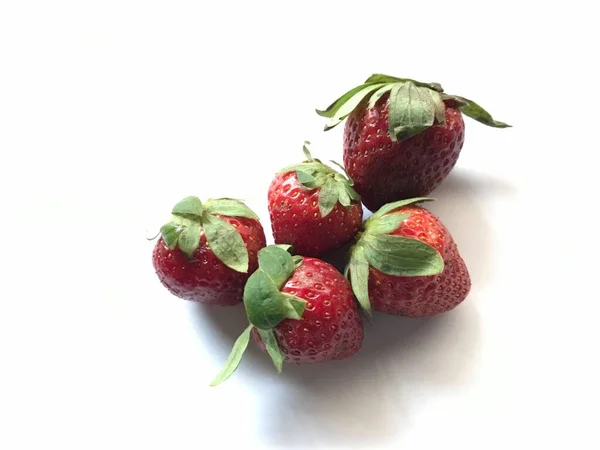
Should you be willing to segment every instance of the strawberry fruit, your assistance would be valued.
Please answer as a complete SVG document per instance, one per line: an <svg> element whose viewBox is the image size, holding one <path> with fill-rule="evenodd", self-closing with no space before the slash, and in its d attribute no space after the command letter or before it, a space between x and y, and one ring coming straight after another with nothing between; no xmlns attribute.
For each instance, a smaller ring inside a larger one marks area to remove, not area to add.
<svg viewBox="0 0 600 450"><path fill-rule="evenodd" d="M153 265L162 284L175 295L181 298L206 304L228 306L240 303L243 298L243 289L248 278L258 267L257 254L266 244L264 232L256 214L242 202L230 198L210 199L204 204L196 197L188 197L176 204L172 211L172 219L161 228L160 237L153 251Z"/></svg>
<svg viewBox="0 0 600 450"><path fill-rule="evenodd" d="M416 198L396 202L384 206L365 222L364 229L352 250L347 270L354 291L363 308L369 312L371 308L386 313L414 317L431 316L451 310L463 301L469 293L471 283L469 273L452 237L440 220L429 211L414 203L430 199Z"/></svg>
<svg viewBox="0 0 600 450"><path fill-rule="evenodd" d="M292 244L295 253L307 256L320 256L348 242L358 230L362 222L362 208L359 197L352 186L352 181L323 163L319 160L312 157L307 147L309 143L305 142L303 149L307 160L301 163L286 167L275 176L268 191L268 204L275 244Z"/></svg>
<svg viewBox="0 0 600 450"><path fill-rule="evenodd" d="M352 356L360 349L363 338L362 321L349 283L333 266L321 260L309 257L291 256L286 250L289 246L271 245L259 251L259 269L249 278L244 291L244 303L250 324L236 342L224 369L213 382L213 386L225 381L237 368L252 334L260 347L266 350L271 357L277 370L281 373L283 361L301 364L343 359Z"/></svg>
<svg viewBox="0 0 600 450"><path fill-rule="evenodd" d="M324 130L332 129L347 117L344 134L344 165L366 207L373 212L385 204L396 200L427 195L445 179L456 163L464 142L464 127L462 113L490 127L504 128L510 126L493 119L491 115L476 103L463 97L446 94L438 83L424 83L413 80L376 74L339 98L324 111L317 110L317 114L331 119Z"/></svg>

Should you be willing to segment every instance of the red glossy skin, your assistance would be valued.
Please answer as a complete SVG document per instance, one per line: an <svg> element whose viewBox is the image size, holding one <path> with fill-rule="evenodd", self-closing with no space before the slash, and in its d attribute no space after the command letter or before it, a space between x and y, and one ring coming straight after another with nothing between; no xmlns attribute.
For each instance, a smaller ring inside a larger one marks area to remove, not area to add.
<svg viewBox="0 0 600 450"><path fill-rule="evenodd" d="M419 239L436 248L443 257L445 265L444 271L440 275L425 277L400 277L387 275L371 267L369 279L369 296L374 309L390 314L414 317L420 317L431 316L451 310L463 301L469 293L471 282L468 270L458 251L457 247L452 237L440 220L427 210L416 206L409 206L393 211L412 214L391 234Z"/></svg>
<svg viewBox="0 0 600 450"><path fill-rule="evenodd" d="M306 309L301 320L285 319L273 329L286 362L301 364L311 363L348 358L358 352L362 344L363 336L363 326L350 284L334 267L323 261L313 258L305 257L302 263L282 288L281 292L292 294L307 301ZM264 347L255 329L253 330L254 338L264 350Z"/></svg>
<svg viewBox="0 0 600 450"><path fill-rule="evenodd" d="M368 209L375 211L385 204L402 199L424 196L428 194L444 180L456 163L464 142L464 122L460 110L446 103L445 124L436 124L416 135L403 141L394 143L388 135L389 95L384 95L372 109L358 107L348 118L345 125L344 140L344 164L347 172L354 182L355 189Z"/></svg>
<svg viewBox="0 0 600 450"><path fill-rule="evenodd" d="M153 265L158 276L163 285L176 296L185 299L211 305L231 306L243 302L243 289L248 278L258 267L257 252L267 245L263 229L260 223L253 219L238 217L218 216L237 228L240 233L249 253L249 268L248 273L240 273L228 267L217 258L207 245L204 233L201 235L199 248L195 252L191 261L178 247L170 251L161 237L154 248L153 257Z"/></svg>
<svg viewBox="0 0 600 450"><path fill-rule="evenodd" d="M319 189L306 190L298 181L294 171L276 175L271 184L268 191L268 204L271 222L275 243L293 245L295 253L306 256L321 256L332 250L340 247L351 239L360 228L362 221L362 208L360 202L354 202L348 209L338 202L332 211L324 218L320 214L318 203Z"/></svg>

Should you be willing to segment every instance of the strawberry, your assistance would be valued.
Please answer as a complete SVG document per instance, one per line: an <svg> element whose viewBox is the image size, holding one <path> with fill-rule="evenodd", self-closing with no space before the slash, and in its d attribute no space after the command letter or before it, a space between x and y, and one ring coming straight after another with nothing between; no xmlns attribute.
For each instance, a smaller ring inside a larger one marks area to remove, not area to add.
<svg viewBox="0 0 600 450"><path fill-rule="evenodd" d="M153 265L161 283L175 295L181 298L206 304L228 306L242 302L244 286L249 277L258 267L257 255L259 250L266 246L264 231L255 213L240 201L226 198L212 199L203 204L197 197L188 197L176 204L172 211L172 219L161 228L161 235L154 249L153 256Z"/></svg>
<svg viewBox="0 0 600 450"><path fill-rule="evenodd" d="M385 205L364 223L364 231L352 250L347 271L351 279L353 289L363 308L370 312L371 305L375 309L386 313L414 317L431 316L451 310L463 301L469 293L471 283L468 270L451 235L439 219L427 210L413 203L429 200L425 198L415 198Z"/></svg>
<svg viewBox="0 0 600 450"><path fill-rule="evenodd" d="M271 357L277 370L281 373L283 361L300 364L311 363L348 358L358 352L362 344L363 330L361 318L349 283L333 266L321 260L309 257L292 256L284 249L291 246L271 245L259 251L259 269L249 278L244 291L244 303L250 324L236 342L224 369L213 382L213 386L225 381L237 368L252 335L261 348L265 349Z"/></svg>
<svg viewBox="0 0 600 450"><path fill-rule="evenodd" d="M510 127L505 123L494 120L491 115L476 103L463 97L446 95L438 83L426 83L378 74L368 77L365 83L351 90L338 99L324 111L317 110L317 114L331 119L325 130L333 128L347 117L344 134L344 163L346 170L355 183L355 188L367 208L374 211L386 203L402 199L427 195L444 180L456 163L464 142L464 125L462 113L486 125L499 128Z"/></svg>
<svg viewBox="0 0 600 450"><path fill-rule="evenodd" d="M319 160L312 157L307 147L309 143L305 141L304 152L307 160L299 164L287 167L278 173L273 180L268 191L268 204L275 243L289 244L293 246L295 253L307 256L320 256L346 243L356 234L362 222L362 208L359 197L352 187L353 182Z"/></svg>

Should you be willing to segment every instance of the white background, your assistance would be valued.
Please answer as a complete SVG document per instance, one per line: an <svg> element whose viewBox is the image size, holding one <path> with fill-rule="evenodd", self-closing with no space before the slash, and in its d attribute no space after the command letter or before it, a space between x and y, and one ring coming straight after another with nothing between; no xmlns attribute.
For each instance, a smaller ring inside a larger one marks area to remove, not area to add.
<svg viewBox="0 0 600 450"><path fill-rule="evenodd" d="M597 187L598 119L597 25L590 1L545 1L314 2L86 1L7 1L0 2L0 180L1 220L0 289L0 449L402 448L406 449L557 448L597 449L599 328ZM467 119L467 139L456 170L433 195L439 200L431 206L452 232L472 273L473 289L466 302L453 312L426 321L376 315L367 328L363 351L348 361L309 367L286 366L278 377L267 357L252 347L237 373L218 389L208 387L245 324L244 308L210 310L175 298L159 285L151 266L152 245L144 237L155 234L175 202L187 195L240 197L261 214L267 232L266 190L274 170L302 159L301 141L311 139L316 156L341 160L341 128L322 134L323 120L313 112L375 72L441 82L447 91L474 99L515 128L497 131Z"/></svg>

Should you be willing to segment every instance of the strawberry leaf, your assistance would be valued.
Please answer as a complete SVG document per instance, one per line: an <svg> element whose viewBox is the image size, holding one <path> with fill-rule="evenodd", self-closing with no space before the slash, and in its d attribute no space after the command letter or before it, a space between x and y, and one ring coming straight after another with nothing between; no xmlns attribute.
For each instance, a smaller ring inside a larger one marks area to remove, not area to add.
<svg viewBox="0 0 600 450"><path fill-rule="evenodd" d="M265 345L266 349L272 360L279 374L282 370L282 366L284 357L280 349L273 331L272 329L268 330L260 330L259 328L258 332L262 340Z"/></svg>
<svg viewBox="0 0 600 450"><path fill-rule="evenodd" d="M353 250L348 268L352 289L363 310L371 315L372 311L369 296L368 282L369 278L369 266L363 246L357 245Z"/></svg>
<svg viewBox="0 0 600 450"><path fill-rule="evenodd" d="M202 216L203 212L203 206L199 198L194 196L189 196L177 203L172 210L172 214L174 215L193 218L193 219L200 220Z"/></svg>
<svg viewBox="0 0 600 450"><path fill-rule="evenodd" d="M388 275L412 277L437 275L444 270L444 262L439 252L434 248L416 239L397 236L365 234L360 242L364 245L365 256L371 266Z"/></svg>
<svg viewBox="0 0 600 450"><path fill-rule="evenodd" d="M408 214L396 213L392 213L378 219L370 222L365 225L366 231L369 234L385 234L390 233L396 230L401 224L405 220L411 216Z"/></svg>
<svg viewBox="0 0 600 450"><path fill-rule="evenodd" d="M484 124L492 127L501 128L506 128L511 126L503 122L497 121L488 112L475 102L471 100L467 99L463 97L454 96L454 99L458 100L460 110L464 114Z"/></svg>
<svg viewBox="0 0 600 450"><path fill-rule="evenodd" d="M213 215L207 213L203 215L203 220L204 230L209 247L218 258L227 266L238 272L247 273L249 261L248 250L240 234L236 228L227 222Z"/></svg>
<svg viewBox="0 0 600 450"><path fill-rule="evenodd" d="M433 201L433 199L426 197L419 197L415 198L407 199L389 203L383 206L378 210L368 219L367 223L374 221L380 218L386 214L401 207L412 204L427 201Z"/></svg>
<svg viewBox="0 0 600 450"><path fill-rule="evenodd" d="M287 251L277 246L269 246L260 250L258 254L259 267L272 281L276 288L280 289L294 272L295 268L294 262L291 254Z"/></svg>
<svg viewBox="0 0 600 450"><path fill-rule="evenodd" d="M389 126L388 133L392 141L402 141L419 133L434 124L436 109L432 97L430 96L427 88L417 87L413 82L409 81L404 83L400 83L393 85L390 95L389 112Z"/></svg>
<svg viewBox="0 0 600 450"><path fill-rule="evenodd" d="M249 321L259 329L265 330L273 328L285 318L284 309L280 293L277 287L266 273L261 270L258 270L249 277L244 290L244 303Z"/></svg>
<svg viewBox="0 0 600 450"><path fill-rule="evenodd" d="M383 86L382 82L381 83L364 85L357 91L340 104L331 116L331 120L325 127L325 131L333 128L343 121L362 101L366 97L375 90Z"/></svg>
<svg viewBox="0 0 600 450"><path fill-rule="evenodd" d="M281 293L284 307L284 311L285 317L290 319L299 320L302 318L306 305L306 301L295 296L290 294L285 293Z"/></svg>
<svg viewBox="0 0 600 450"><path fill-rule="evenodd" d="M192 220L188 220L186 224L179 235L178 241L178 245L180 249L188 258L192 258L194 253L199 246L201 233L201 226L199 222Z"/></svg>
<svg viewBox="0 0 600 450"><path fill-rule="evenodd" d="M173 222L169 222L161 227L160 233L165 243L170 250L172 250L177 246L178 240L180 235L183 230L182 226Z"/></svg>
<svg viewBox="0 0 600 450"><path fill-rule="evenodd" d="M411 82L417 86L426 88L434 90L441 93L443 89L439 83L425 83L417 81L412 79L406 78L400 78L382 74L372 74L364 83L392 83L407 82Z"/></svg>
<svg viewBox="0 0 600 450"><path fill-rule="evenodd" d="M339 192L338 187L338 183L332 178L328 178L326 182L320 188L318 201L321 217L326 217L334 208L338 201Z"/></svg>
<svg viewBox="0 0 600 450"><path fill-rule="evenodd" d="M205 203L204 208L208 213L232 217L243 217L258 220L259 218L249 207L239 200L228 198L221 198L217 199L210 199Z"/></svg>
<svg viewBox="0 0 600 450"><path fill-rule="evenodd" d="M217 376L210 385L214 387L228 379L235 371L238 367L245 351L249 343L251 330L254 327L250 324L239 337L234 344L233 348L222 371Z"/></svg>

